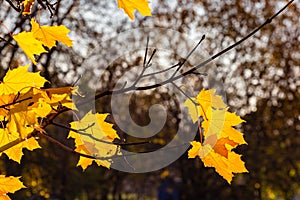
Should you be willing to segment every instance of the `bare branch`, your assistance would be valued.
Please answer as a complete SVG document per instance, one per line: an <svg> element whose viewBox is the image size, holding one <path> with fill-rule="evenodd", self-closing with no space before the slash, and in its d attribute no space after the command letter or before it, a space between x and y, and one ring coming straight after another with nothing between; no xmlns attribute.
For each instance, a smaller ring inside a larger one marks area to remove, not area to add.
<svg viewBox="0 0 300 200"><path fill-rule="evenodd" d="M124 88L117 90L108 90L95 95L95 99L98 99L104 96L112 95L113 93L117 94L121 94L129 91L133 91L135 90L140 91L154 89L173 82L186 76L193 73L200 68L205 66L217 58L226 53L237 46L241 44L248 39L254 35L264 27L272 22L272 20L282 13L285 9L295 1L291 0L281 9L272 16L265 21L265 22L255 29L248 34L240 40L233 44L223 50L222 50L206 60L183 73L179 75L170 78L162 82L151 85L145 86L135 87L129 86L131 87ZM90 101L90 99L88 99L80 103L80 105L84 104ZM180 62L179 65L180 67Z"/></svg>

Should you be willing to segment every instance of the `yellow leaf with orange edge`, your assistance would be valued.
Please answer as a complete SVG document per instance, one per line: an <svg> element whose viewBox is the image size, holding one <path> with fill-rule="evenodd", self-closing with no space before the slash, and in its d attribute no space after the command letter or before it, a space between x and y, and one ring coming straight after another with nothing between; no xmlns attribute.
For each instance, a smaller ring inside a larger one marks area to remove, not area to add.
<svg viewBox="0 0 300 200"><path fill-rule="evenodd" d="M9 195L8 197L7 193L14 193L19 190L23 188L26 188L23 184L19 179L21 178L19 177L15 177L11 176L7 177L4 175L0 175L0 200L10 200Z"/></svg>
<svg viewBox="0 0 300 200"><path fill-rule="evenodd" d="M134 11L137 10L142 14L140 15L147 16L151 16L151 11L148 4L150 3L146 0L118 0L118 8L120 8L124 9L124 12L128 15L130 19L134 20Z"/></svg>
<svg viewBox="0 0 300 200"><path fill-rule="evenodd" d="M206 167L214 167L217 173L219 174L230 183L234 174L239 173L248 172L241 158L241 156L232 151L236 146L247 143L242 136L244 135L233 127L236 126L245 121L234 113L229 112L225 103L223 102L221 97L215 94L216 90L202 90L197 96L197 97L193 99L196 102L192 102L189 98L185 103L185 105L188 109L193 121L197 121L202 116L200 136L202 143L195 141L191 142L192 147L188 153L189 158L194 158L198 156L203 162Z"/></svg>
<svg viewBox="0 0 300 200"><path fill-rule="evenodd" d="M112 128L113 124L105 122L105 120L108 114L98 114L100 113L93 114L90 110L80 121L71 122L71 130L68 137L74 138L76 147L75 151L91 156L98 157L102 159L94 159L86 158L81 156L78 164L84 169L90 165L94 161L99 165L109 168L112 162L111 158L119 152L119 147L112 143L114 139L119 137L114 129ZM71 131L73 130L78 130L77 131Z"/></svg>
<svg viewBox="0 0 300 200"><path fill-rule="evenodd" d="M227 145L224 142L225 149L221 148L222 150L220 151L225 151L226 153L227 155L222 154L218 153L219 148L217 145L216 149L209 144L203 145L199 142L194 141L190 143L194 146L189 150L188 155L189 153L189 158L194 158L197 156L199 156L206 167L214 167L217 173L221 175L228 183L231 183L234 173L241 173L248 172L243 161L241 159L241 155L236 154L236 153L231 151L232 147L233 146ZM226 152L226 148L228 151Z"/></svg>
<svg viewBox="0 0 300 200"><path fill-rule="evenodd" d="M234 113L228 112L226 108L226 110L217 110L210 108L208 108L206 114L208 120L204 120L202 123L202 126L204 130L204 137L208 137L212 135L217 135L218 138L228 138L238 143L239 144L246 144L246 142L243 137L243 134L232 127L236 126L245 121L241 119L241 118Z"/></svg>
<svg viewBox="0 0 300 200"><path fill-rule="evenodd" d="M28 72L28 69L29 65L25 65L27 66L19 66L18 68L11 70L9 69L4 78L3 77L3 82L0 83L0 95L6 95L13 94L24 93L28 92L31 88L31 87L35 87L40 88L38 87L43 87L45 83L47 81L44 77L40 76L40 72Z"/></svg>
<svg viewBox="0 0 300 200"><path fill-rule="evenodd" d="M31 61L36 65L37 63L35 59L34 55L39 55L42 53L48 52L44 49L43 44L43 43L35 38L33 33L31 32L21 32L13 36L14 40L18 43L19 46L24 52Z"/></svg>
<svg viewBox="0 0 300 200"><path fill-rule="evenodd" d="M56 46L56 42L60 42L64 44L69 47L72 46L72 41L67 34L71 31L63 25L55 26L41 26L37 23L36 23L35 19L31 19L31 24L32 28L31 32L33 33L34 38L42 42L42 44L48 47L49 48L53 48L51 47Z"/></svg>

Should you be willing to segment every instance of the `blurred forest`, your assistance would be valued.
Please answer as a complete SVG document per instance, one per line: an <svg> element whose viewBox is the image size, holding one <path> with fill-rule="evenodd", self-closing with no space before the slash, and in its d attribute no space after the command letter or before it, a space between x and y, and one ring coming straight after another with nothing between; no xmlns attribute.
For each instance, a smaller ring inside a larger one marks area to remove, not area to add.
<svg viewBox="0 0 300 200"><path fill-rule="evenodd" d="M230 186L211 168L205 168L199 159L188 159L186 153L168 167L157 171L139 174L132 174L104 168L93 165L83 172L81 168L75 166L79 158L42 139L39 144L44 148L32 152L24 151L24 156L20 165L2 155L0 162L0 172L9 175L21 176L26 188L10 196L14 199L156 199L159 185L167 174L179 191L181 199L300 199L300 10L300 2L296 1L287 10L254 36L241 45L220 57L203 69L215 80L213 84L207 84L203 77L189 76L182 79L179 85L192 87L193 91L188 91L195 96L202 86L220 88L231 110L238 113L246 122L240 127L248 143L235 150L242 154L249 173L237 175ZM165 59L156 59L160 71L182 58L205 33L206 38L187 64L187 68L199 63L210 55L214 54L240 39L262 23L288 2L284 0L271 1L267 0L209 0L156 0L151 1L152 17L143 17L137 14L135 21L130 21L118 7L116 1L80 0L57 0L56 9L51 19L49 12L42 10L40 14L41 24L63 24L72 30L71 37L74 41L74 47L68 48L59 45L48 53L41 56L38 65L31 67L32 71L38 71L50 81L53 87L70 85L75 82L79 75L100 91L113 88L120 77L130 71L132 78L142 69L137 67L142 65L147 34L139 34L145 31L166 30L163 36L168 42L160 48L165 48L167 53L156 55ZM167 107L168 113L167 122L159 134L150 138L152 144L126 147L130 151L152 151L166 145L174 136L178 128L179 119L178 102L171 91L161 88L135 94L131 100L131 116L140 126L149 123L148 109L150 105L158 102ZM1 37L8 41L0 41L0 78L8 68L13 68L28 62L20 49L9 43L15 43L7 32L1 27ZM29 19L12 9L6 1L1 1L0 20L13 34L29 28ZM51 125L47 132L56 139L72 146L74 141L67 139L68 131ZM110 112L110 96L97 100L96 109L101 112ZM64 115L58 120L65 124L72 120L72 116ZM119 130L120 135L130 141L136 140ZM144 29L133 37L130 31L139 28ZM143 50L132 53L126 44L130 47ZM34 11L32 15L38 16L38 7L33 7ZM150 41L150 45L160 44Z"/></svg>

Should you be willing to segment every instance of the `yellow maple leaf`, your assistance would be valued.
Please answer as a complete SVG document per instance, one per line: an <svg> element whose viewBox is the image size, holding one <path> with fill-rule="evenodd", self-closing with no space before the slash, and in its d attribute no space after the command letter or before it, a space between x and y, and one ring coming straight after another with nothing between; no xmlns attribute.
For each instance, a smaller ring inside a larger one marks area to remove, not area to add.
<svg viewBox="0 0 300 200"><path fill-rule="evenodd" d="M0 108L0 121L3 121L6 116L8 115L9 109L10 106L4 106L6 105L10 104L14 101L15 97L16 96L12 94L8 95L3 95L2 93L0 100L0 106L2 106L4 107ZM1 83L0 86L1 88Z"/></svg>
<svg viewBox="0 0 300 200"><path fill-rule="evenodd" d="M3 82L0 83L0 95L6 95L13 94L24 93L28 92L31 88L31 87L35 87L40 88L38 87L43 87L44 83L48 81L44 78L45 77L40 76L40 72L28 72L28 69L29 65L25 66L19 66L18 68L11 70L9 69L4 78L3 77Z"/></svg>
<svg viewBox="0 0 300 200"><path fill-rule="evenodd" d="M151 11L148 4L150 3L146 0L118 0L118 8L120 8L124 9L125 13L129 16L130 19L134 20L134 11L137 10L144 16L151 16Z"/></svg>
<svg viewBox="0 0 300 200"><path fill-rule="evenodd" d="M14 40L18 43L19 46L24 52L31 61L35 64L37 64L34 55L40 55L41 53L48 52L44 49L43 44L43 43L35 38L33 33L31 32L21 32L13 36Z"/></svg>
<svg viewBox="0 0 300 200"><path fill-rule="evenodd" d="M202 126L204 130L204 137L208 137L212 135L217 135L218 138L228 138L239 144L246 144L246 142L243 137L243 134L232 127L236 126L245 121L241 119L241 118L234 113L228 112L226 108L226 110L217 110L210 108L208 108L206 114L207 120L203 119Z"/></svg>
<svg viewBox="0 0 300 200"><path fill-rule="evenodd" d="M60 42L64 44L69 47L72 46L72 41L67 34L71 31L63 25L55 26L41 26L37 23L36 23L35 19L31 19L31 24L32 28L31 32L33 33L34 38L42 42L42 44L48 47L49 48L53 48L51 47L56 46L56 42Z"/></svg>
<svg viewBox="0 0 300 200"><path fill-rule="evenodd" d="M104 158L108 158L103 160L86 158L81 156L78 165L85 169L95 161L99 166L101 165L105 167L109 168L112 162L111 157L116 154L119 150L118 146L112 143L114 139L119 137L114 129L112 128L113 124L105 122L105 120L108 114L98 114L100 113L93 114L90 110L81 120L70 123L72 129L80 131L80 133L74 131L70 131L69 136L75 139L75 144L76 148L75 151L88 155L93 156Z"/></svg>
<svg viewBox="0 0 300 200"><path fill-rule="evenodd" d="M240 173L247 172L244 163L241 159L241 155L237 154L231 150L241 144L246 144L242 133L236 130L234 127L245 121L234 113L229 112L225 103L223 102L221 97L215 94L216 90L202 90L193 100L198 103L198 105L190 100L185 101L185 105L188 109L193 121L197 121L201 116L202 118L201 126L204 130L200 132L200 137L204 140L202 143L195 141L191 142L192 147L188 153L189 158L200 157L206 167L214 167L217 173L219 174L230 183L234 173Z"/></svg>
<svg viewBox="0 0 300 200"><path fill-rule="evenodd" d="M237 153L230 151L233 147L230 145L226 145L226 142L224 141L221 142L220 146L216 145L218 146L213 147L209 144L203 145L199 142L194 141L190 143L194 146L188 151L189 158L194 158L197 156L199 156L206 167L214 167L217 173L221 175L228 183L231 183L234 173L241 173L248 172L248 171L245 166L243 161L241 159L241 155L235 154ZM222 153L220 155L220 152L224 152Z"/></svg>
<svg viewBox="0 0 300 200"><path fill-rule="evenodd" d="M9 158L19 163L20 163L21 159L23 155L23 151L22 153L23 148L25 148L32 151L33 150L39 148L41 148L35 138L32 137L8 149L1 153L0 152L0 156L2 153L6 154ZM20 134L16 132L8 132L10 131L6 128L4 129L0 129L0 147L2 147L8 144L9 143L19 139L21 139Z"/></svg>
<svg viewBox="0 0 300 200"><path fill-rule="evenodd" d="M48 52L47 51L43 46L43 45L49 48L56 46L56 42L60 42L68 46L72 46L72 40L66 35L71 31L63 25L57 26L40 26L40 25L36 23L34 19L32 19L31 22L32 27L31 31L27 32L21 32L13 36L14 40L18 43L19 47L23 50L29 59L35 64L37 64L34 55L39 55L42 53ZM26 2L31 3L33 3L30 1L24 1Z"/></svg>
<svg viewBox="0 0 300 200"><path fill-rule="evenodd" d="M58 108L62 106L75 110L77 109L70 96L72 94L77 90L77 88L71 87L64 87L60 88L55 88L41 89L33 88L32 93L31 95L34 97L38 95L39 99L32 104L31 108L36 114L39 117L45 118L48 114L53 113L55 113Z"/></svg>
<svg viewBox="0 0 300 200"><path fill-rule="evenodd" d="M5 117L5 121L6 125L1 127L5 127L0 129L0 146L1 148L8 144L17 141L21 142L4 151L5 154L11 159L19 163L23 154L21 149L26 148L29 150L33 150L40 147L38 143L34 137L27 139L29 134L31 133L38 124L37 114L32 110L32 106L36 104L41 96L39 94L33 95L31 90L24 94L19 94L15 96L19 102L6 107L8 110Z"/></svg>
<svg viewBox="0 0 300 200"><path fill-rule="evenodd" d="M59 106L64 106L71 109L76 110L76 105L75 105L70 97L73 93L73 95L77 93L78 87L63 87L59 88L51 88L41 90L44 91L43 96L44 99L46 103L47 103L53 107L56 108Z"/></svg>
<svg viewBox="0 0 300 200"><path fill-rule="evenodd" d="M25 188L25 187L21 181L20 180L19 181L20 177L12 177L14 176L5 177L5 175L0 175L0 200L10 200L10 199L7 195L7 193L14 193L18 190Z"/></svg>
<svg viewBox="0 0 300 200"><path fill-rule="evenodd" d="M193 102L189 99L186 100L184 104L189 110L189 113L193 121L194 122L196 122L198 120L199 116L205 117L208 108L212 107L216 109L224 109L226 108L226 104L223 101L221 96L215 94L216 90L215 89L209 90L204 90L204 89L200 91L196 98L191 98L200 105L196 106L195 106Z"/></svg>

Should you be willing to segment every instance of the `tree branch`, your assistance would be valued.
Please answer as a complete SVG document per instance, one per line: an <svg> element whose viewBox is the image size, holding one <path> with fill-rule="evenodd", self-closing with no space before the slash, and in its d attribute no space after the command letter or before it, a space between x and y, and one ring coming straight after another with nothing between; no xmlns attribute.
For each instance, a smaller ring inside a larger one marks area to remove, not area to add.
<svg viewBox="0 0 300 200"><path fill-rule="evenodd" d="M98 142L109 144L122 146L139 145L144 144L148 144L151 142L149 141L145 141L129 143L115 142L111 142L97 138L92 135L81 130L77 130L65 125L54 122L51 123L51 124L62 128L64 129L78 133L78 134L87 136L94 140ZM90 127L91 126L87 127L90 128Z"/></svg>
<svg viewBox="0 0 300 200"><path fill-rule="evenodd" d="M44 138L50 142L58 146L64 150L73 154L81 156L87 158L101 160L107 160L112 158L112 156L106 157L102 157L89 155L74 151L73 149L64 144L53 138L48 135L41 132L37 132L37 136L43 137Z"/></svg>
<svg viewBox="0 0 300 200"><path fill-rule="evenodd" d="M290 0L286 5L263 23L240 40L226 48L222 50L206 60L179 75L170 78L162 82L147 86L134 87L130 86L131 87L124 88L117 90L107 90L98 94L95 95L95 99L98 99L104 96L112 95L113 93L116 94L121 94L129 91L133 91L135 90L140 91L154 89L173 82L186 76L190 74L194 74L196 70L197 70L202 67L203 67L222 55L226 53L237 46L241 44L248 39L254 35L268 24L269 24L289 6L294 2L294 0ZM79 105L85 104L85 103L89 102L89 98L83 102L82 101ZM180 62L179 65L180 67Z"/></svg>

